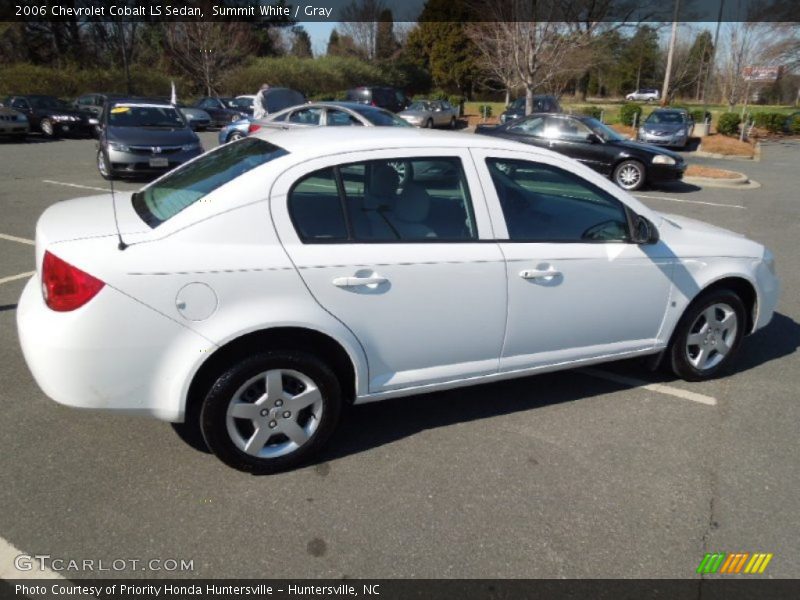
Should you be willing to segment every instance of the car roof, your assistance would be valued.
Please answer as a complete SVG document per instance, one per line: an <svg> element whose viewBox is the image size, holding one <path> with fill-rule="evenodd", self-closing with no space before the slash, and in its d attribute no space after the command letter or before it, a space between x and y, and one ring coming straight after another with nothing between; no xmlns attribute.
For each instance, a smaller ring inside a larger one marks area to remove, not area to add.
<svg viewBox="0 0 800 600"><path fill-rule="evenodd" d="M340 153L383 149L438 146L452 148L500 148L544 154L545 152L531 146L497 137L472 135L460 132L435 131L413 128L381 126L357 128L341 127L316 127L286 130L277 130L273 129L258 131L248 136L263 139L284 149L299 159L304 159Z"/></svg>

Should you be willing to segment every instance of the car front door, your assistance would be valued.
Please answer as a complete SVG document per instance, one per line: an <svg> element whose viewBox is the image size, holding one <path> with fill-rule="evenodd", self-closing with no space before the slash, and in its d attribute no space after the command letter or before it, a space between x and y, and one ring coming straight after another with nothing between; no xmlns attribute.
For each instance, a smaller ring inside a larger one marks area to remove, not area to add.
<svg viewBox="0 0 800 600"><path fill-rule="evenodd" d="M486 195L502 250L506 258L509 302L507 331L500 364L501 371L540 367L567 362L613 356L633 355L651 350L657 342L669 298L674 261L664 244L638 245L630 242L628 211L620 200L601 186L571 172L568 163L513 152L474 150L473 154L486 187Z"/></svg>
<svg viewBox="0 0 800 600"><path fill-rule="evenodd" d="M600 138L594 135L590 128L579 120L571 117L547 116L546 136L549 141L549 148L579 161L591 168L605 175L610 174L616 152L608 149Z"/></svg>
<svg viewBox="0 0 800 600"><path fill-rule="evenodd" d="M450 148L422 148L354 153L318 159L291 169L278 178L271 192L271 209L278 235L306 285L319 304L348 327L357 336L368 358L370 393L380 393L496 373L505 330L506 304L505 262L497 244L489 242L493 234L483 194L468 151ZM429 168L438 161L440 169Z"/></svg>

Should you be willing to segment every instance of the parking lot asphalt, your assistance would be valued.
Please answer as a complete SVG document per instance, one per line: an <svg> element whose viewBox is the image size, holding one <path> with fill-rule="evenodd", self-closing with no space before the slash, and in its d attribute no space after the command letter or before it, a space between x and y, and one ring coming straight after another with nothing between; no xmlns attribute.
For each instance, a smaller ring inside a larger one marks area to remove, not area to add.
<svg viewBox="0 0 800 600"><path fill-rule="evenodd" d="M797 459L800 371L797 349L800 338L800 203L797 192L800 144L766 144L760 162L701 162L743 171L763 186L753 190L701 189L683 184L636 194L652 208L705 220L764 242L774 251L784 291L770 326L745 340L735 371L727 377L694 385L648 370L634 360L352 408L319 463L269 478L241 474L179 439L168 423L68 409L48 400L33 382L19 350L15 321L16 303L27 277L0 282L0 389L2 456L0 463L0 537L22 552L66 559L123 560L193 560L192 572L138 570L61 572L69 578L100 576L161 577L460 577L658 577L691 578L706 551L775 553L764 577L800 577L800 463ZM37 216L51 203L109 188L95 168L93 140L31 141L25 144L0 143L0 280L34 270L32 240ZM205 147L216 146L215 133L203 133ZM135 189L140 183L119 182L116 189Z"/></svg>

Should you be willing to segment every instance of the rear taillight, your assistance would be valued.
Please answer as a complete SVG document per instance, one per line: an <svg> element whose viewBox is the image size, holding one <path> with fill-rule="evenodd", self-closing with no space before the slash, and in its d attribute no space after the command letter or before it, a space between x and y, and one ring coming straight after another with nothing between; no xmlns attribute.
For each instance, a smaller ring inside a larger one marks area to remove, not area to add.
<svg viewBox="0 0 800 600"><path fill-rule="evenodd" d="M43 261L41 281L43 297L48 307L55 311L64 312L74 310L84 305L96 295L104 286L103 282L66 262L46 250Z"/></svg>
<svg viewBox="0 0 800 600"><path fill-rule="evenodd" d="M253 133L261 129L261 126L257 124L253 123L251 123L248 127L248 133Z"/></svg>

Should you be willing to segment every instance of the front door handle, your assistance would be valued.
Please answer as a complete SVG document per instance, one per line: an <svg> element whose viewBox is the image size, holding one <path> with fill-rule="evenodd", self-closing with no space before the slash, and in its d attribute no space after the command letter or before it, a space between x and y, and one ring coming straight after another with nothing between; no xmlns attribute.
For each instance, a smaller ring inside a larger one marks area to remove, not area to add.
<svg viewBox="0 0 800 600"><path fill-rule="evenodd" d="M550 280L561 274L560 272L554 269L544 270L527 269L521 271L518 275L524 279L533 280L539 279Z"/></svg>
<svg viewBox="0 0 800 600"><path fill-rule="evenodd" d="M360 277L351 276L349 277L335 277L332 282L336 287L350 287L367 286L371 285L376 286L387 282L388 280L384 277L374 275L376 276Z"/></svg>

